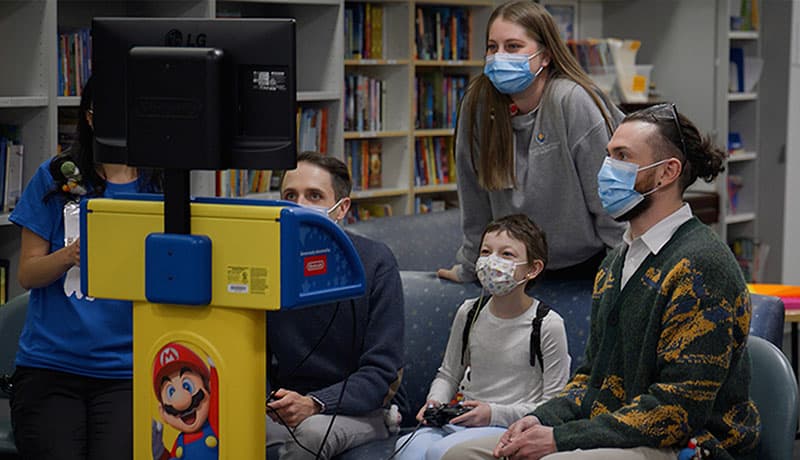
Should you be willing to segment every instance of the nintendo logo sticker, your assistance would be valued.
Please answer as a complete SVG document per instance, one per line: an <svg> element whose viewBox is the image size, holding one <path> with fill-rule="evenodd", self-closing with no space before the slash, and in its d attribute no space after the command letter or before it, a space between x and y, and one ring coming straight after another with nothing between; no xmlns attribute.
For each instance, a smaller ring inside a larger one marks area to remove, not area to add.
<svg viewBox="0 0 800 460"><path fill-rule="evenodd" d="M327 253L322 255L310 256L303 258L304 276L311 276L322 275L327 273Z"/></svg>

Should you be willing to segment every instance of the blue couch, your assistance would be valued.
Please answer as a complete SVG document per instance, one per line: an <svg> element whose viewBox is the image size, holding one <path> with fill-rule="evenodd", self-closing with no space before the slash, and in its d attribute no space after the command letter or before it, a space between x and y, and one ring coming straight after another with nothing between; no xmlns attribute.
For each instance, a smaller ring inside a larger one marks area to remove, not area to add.
<svg viewBox="0 0 800 460"><path fill-rule="evenodd" d="M425 403L429 386L441 362L455 311L464 299L478 296L481 290L477 284L458 284L438 279L433 272L401 271L406 307L405 334L407 364L404 374L404 383L410 405L415 411ZM563 282L560 286L554 282L534 286L532 294L550 305L564 318L568 336L568 343L574 370L584 359L583 354L588 333L591 299L591 285L579 282ZM775 297L753 295L753 319L751 323L751 334L762 337L779 346L781 341L784 314L782 301ZM339 456L339 460L368 460L388 459L394 451L394 443L398 437L394 436L384 441L376 441L350 450ZM413 420L405 419L403 425L414 424ZM403 432L408 432L411 428L406 426Z"/></svg>
<svg viewBox="0 0 800 460"><path fill-rule="evenodd" d="M457 284L438 279L434 272L438 268L451 266L455 260L455 254L461 243L460 216L457 208L443 212L410 216L400 216L363 221L348 226L347 230L386 243L394 253L400 267L406 305L406 350L407 364L404 375L404 383L413 413L424 404L428 389L442 359L454 313L465 298L478 297L480 290L479 284ZM583 362L591 311L591 283L576 281L546 281L535 284L530 293L548 304L564 318L573 371ZM751 334L765 339L780 348L783 340L784 310L781 300L775 297L752 295L753 311L751 325ZM368 459L386 459L393 453L396 436L385 441L369 443L339 455L341 460ZM403 424L414 424L412 420L407 417Z"/></svg>

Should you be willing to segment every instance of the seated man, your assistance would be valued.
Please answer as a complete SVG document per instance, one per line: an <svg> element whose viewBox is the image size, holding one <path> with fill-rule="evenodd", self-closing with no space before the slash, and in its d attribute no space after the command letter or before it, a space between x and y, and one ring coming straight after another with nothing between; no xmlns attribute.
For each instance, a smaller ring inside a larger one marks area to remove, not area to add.
<svg viewBox="0 0 800 460"><path fill-rule="evenodd" d="M326 459L346 450L369 441L389 437L383 411L395 395L402 375L404 332L404 304L400 275L394 256L384 244L349 234L364 267L367 293L352 302L348 300L296 310L269 312L267 316L270 385L274 392L267 405L267 444L281 443L280 459L314 459L327 435L320 458ZM313 153L303 153L298 158L297 168L286 172L281 183L281 198L318 210L335 221L341 221L350 207L351 180L346 165L338 159Z"/></svg>
<svg viewBox="0 0 800 460"><path fill-rule="evenodd" d="M749 398L750 364L746 348L751 312L750 297L741 272L730 250L712 230L693 217L689 205L682 202L682 193L699 177L711 182L723 168L724 153L670 104L652 107L626 116L608 144L609 155L598 174L599 192L604 207L614 219L630 222L621 245L606 256L595 278L591 326L585 361L561 394L514 423L504 434L476 440L449 449L443 459L454 460L506 457L510 459L674 459L693 437L706 458L725 459L752 457L759 438L760 421L757 409Z"/></svg>

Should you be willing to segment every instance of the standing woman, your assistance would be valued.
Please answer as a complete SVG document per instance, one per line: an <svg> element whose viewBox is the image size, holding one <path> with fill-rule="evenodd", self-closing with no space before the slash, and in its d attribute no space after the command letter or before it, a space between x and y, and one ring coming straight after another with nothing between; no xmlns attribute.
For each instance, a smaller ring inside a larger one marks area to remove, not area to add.
<svg viewBox="0 0 800 460"><path fill-rule="evenodd" d="M30 290L29 306L17 353L11 402L11 412L16 446L22 459L132 459L132 302L95 299L83 295L76 283L80 262L76 209L80 201L89 197L110 196L115 193L156 192L162 187L159 174L122 165L95 163L93 157L92 87L90 79L85 85L80 104L76 144L68 151L46 161L38 168L9 219L22 228L20 260L18 279L21 286Z"/></svg>
<svg viewBox="0 0 800 460"><path fill-rule="evenodd" d="M529 0L514 0L497 7L488 20L486 62L483 74L470 83L460 109L455 146L463 241L454 267L437 271L440 277L462 282L473 281L482 231L490 221L509 214L522 213L541 225L550 243L550 267L543 279L592 279L607 249L621 242L623 224L616 222L604 211L597 193L597 173L605 157L605 146L623 115L592 82L573 57L560 37L553 19L541 5Z"/></svg>

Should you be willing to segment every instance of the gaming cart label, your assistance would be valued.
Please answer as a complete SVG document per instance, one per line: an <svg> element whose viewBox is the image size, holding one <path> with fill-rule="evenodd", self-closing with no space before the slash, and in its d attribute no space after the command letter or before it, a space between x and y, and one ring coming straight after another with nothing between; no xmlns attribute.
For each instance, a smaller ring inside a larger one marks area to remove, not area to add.
<svg viewBox="0 0 800 460"><path fill-rule="evenodd" d="M265 295L268 287L267 282L267 269L262 267L226 266L227 280L227 292L237 294L254 294Z"/></svg>

